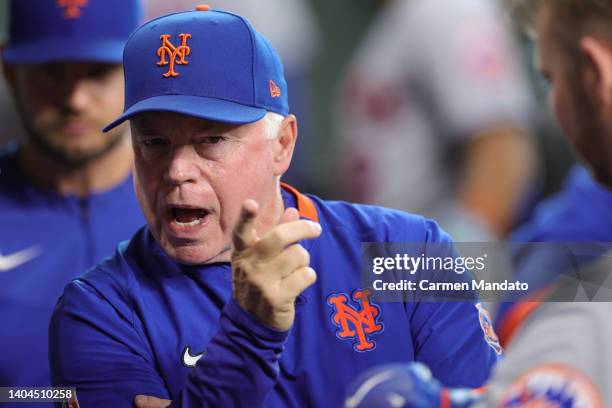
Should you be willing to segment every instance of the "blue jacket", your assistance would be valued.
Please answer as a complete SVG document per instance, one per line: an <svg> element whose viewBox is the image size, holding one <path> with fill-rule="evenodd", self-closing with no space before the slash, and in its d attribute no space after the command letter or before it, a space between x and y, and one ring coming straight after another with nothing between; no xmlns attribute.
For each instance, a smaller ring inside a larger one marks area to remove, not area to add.
<svg viewBox="0 0 612 408"><path fill-rule="evenodd" d="M563 188L558 194L538 206L532 219L514 232L511 239L515 242L612 242L612 190L600 185L593 179L588 170L580 166L575 166L568 175Z"/></svg>
<svg viewBox="0 0 612 408"><path fill-rule="evenodd" d="M54 307L66 284L84 271L112 254L119 242L128 238L145 223L134 195L131 177L108 192L91 195L85 198L64 197L52 191L39 188L31 184L23 173L17 161L17 152L13 149L0 155L0 380L0 386L50 386L48 363L48 325Z"/></svg>
<svg viewBox="0 0 612 408"><path fill-rule="evenodd" d="M369 297L360 280L361 242L449 242L450 238L432 221L388 209L327 201L283 190L285 206L296 207L304 218L318 219L324 231L319 238L300 243L310 252L312 267L317 271L318 280L297 299L295 324L289 332L278 332L261 325L231 299L231 268L229 262L200 266L186 266L175 263L162 251L145 227L127 243L123 243L114 256L69 284L59 302L50 326L51 367L53 383L77 385L78 400L86 406L131 406L135 394L145 394L173 400L177 406L256 406L285 407L310 406L341 406L350 381L367 369L382 363L420 361L431 367L434 376L447 386L480 387L498 357L486 341L480 326L478 310L472 302L383 303ZM363 317L352 321L340 320L336 306L339 299ZM364 310L375 311L364 317Z"/></svg>

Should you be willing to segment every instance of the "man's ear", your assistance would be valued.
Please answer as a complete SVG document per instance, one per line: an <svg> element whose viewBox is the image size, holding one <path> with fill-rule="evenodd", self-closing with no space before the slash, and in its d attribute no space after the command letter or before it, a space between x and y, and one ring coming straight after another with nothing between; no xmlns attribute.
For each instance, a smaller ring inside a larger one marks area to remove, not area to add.
<svg viewBox="0 0 612 408"><path fill-rule="evenodd" d="M584 61L583 68L583 78L587 87L600 102L606 107L612 105L612 44L609 40L597 38L592 36L584 36L580 42L580 51Z"/></svg>
<svg viewBox="0 0 612 408"><path fill-rule="evenodd" d="M277 137L274 141L273 157L274 161L274 172L276 176L280 176L286 172L289 167L291 161L297 138L298 131L297 128L297 118L292 114L288 114L283 120L280 125Z"/></svg>

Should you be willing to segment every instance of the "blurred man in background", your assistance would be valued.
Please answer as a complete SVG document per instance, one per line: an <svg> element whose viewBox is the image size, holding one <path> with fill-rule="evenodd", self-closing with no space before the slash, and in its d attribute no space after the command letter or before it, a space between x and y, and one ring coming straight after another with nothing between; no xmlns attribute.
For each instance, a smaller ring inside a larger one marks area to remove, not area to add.
<svg viewBox="0 0 612 408"><path fill-rule="evenodd" d="M538 279L544 278L539 287L544 288L525 302L515 303L497 319L501 343L506 345L506 356L496 369L482 398L469 391L443 390L425 366L381 367L356 386L358 390L376 375L386 373L388 386L370 388L354 406L387 406L377 403L393 393L404 397L403 407L545 407L612 407L612 354L608 350L612 337L609 321L612 310L612 253L609 249L612 202L612 14L612 3L605 0L507 0L508 4L529 30L536 35L538 46L538 69L550 83L549 100L559 124L576 150L587 163L590 173L580 167L573 171L566 187L560 196L542 206L536 219L517 233L516 239L560 242L562 247L571 247L574 241L588 242L578 254L558 253L555 246L532 246L528 256L520 259L518 273L527 268ZM589 266L580 261L585 258L592 260ZM567 270L568 262L574 268Z"/></svg>
<svg viewBox="0 0 612 408"><path fill-rule="evenodd" d="M25 142L5 145L0 156L0 324L2 328L0 339L0 386L49 386L47 346L47 329L51 313L64 285L71 279L113 252L117 244L131 235L144 222L133 193L131 173L132 155L127 127L122 126L107 134L100 132L103 125L123 110L123 73L121 65L123 45L141 18L141 7L137 0L90 0L86 2L65 2L53 0L15 0L10 3L9 40L1 52L5 78L26 132Z"/></svg>
<svg viewBox="0 0 612 408"><path fill-rule="evenodd" d="M511 229L522 210L532 185L536 168L533 146L527 134L531 102L510 35L502 23L502 16L495 3L487 0L418 0L412 1L394 0L388 2L367 36L350 69L341 96L339 127L342 175L341 183L345 188L348 198L426 214L435 218L458 240L484 240L502 237Z"/></svg>
<svg viewBox="0 0 612 408"><path fill-rule="evenodd" d="M559 251L533 249L522 256L518 265L519 274L531 271L541 282L549 281L547 289L536 298L540 302L522 302L502 310L497 323L502 340L509 343L508 358L500 365L491 382L482 407L498 402L506 406L517 406L518 402L536 402L569 406L605 407L612 405L612 392L609 386L612 375L612 355L606 348L612 341L609 322L612 306L610 292L612 285L612 254L609 250L612 237L612 84L612 4L605 0L507 0L510 8L537 40L537 68L550 84L549 102L561 128L580 157L586 162L588 169L574 168L564 189L555 199L541 205L535 219L515 234L514 240L560 242L571 249L577 241L590 243L575 254L563 254L573 268L559 267ZM584 296L581 303L559 296L568 285L562 274L568 274L573 281L571 295ZM594 266L584 264L584 258L593 260ZM545 302L551 298L565 302Z"/></svg>

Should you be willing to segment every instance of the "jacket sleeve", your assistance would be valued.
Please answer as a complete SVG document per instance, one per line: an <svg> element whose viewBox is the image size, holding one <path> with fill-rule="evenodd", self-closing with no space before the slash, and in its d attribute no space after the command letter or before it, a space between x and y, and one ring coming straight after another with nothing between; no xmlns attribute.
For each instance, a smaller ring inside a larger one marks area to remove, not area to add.
<svg viewBox="0 0 612 408"><path fill-rule="evenodd" d="M609 324L612 307L610 303L600 302L548 302L542 304L527 318L510 343L506 356L496 369L487 387L487 391L478 407L503 406L520 398L526 405L533 402L529 397L536 400L544 394L551 397L551 403L562 404L569 400L568 406L574 401L580 401L586 406L612 407L612 393L610 389L612 374L612 359L605 351L612 340L612 331Z"/></svg>
<svg viewBox="0 0 612 408"><path fill-rule="evenodd" d="M50 360L52 384L76 387L78 402L85 407L132 407L135 396L139 394L174 400L172 406L194 407L239 406L257 406L262 404L266 396L276 383L278 376L278 359L289 332L277 332L261 325L251 316L231 300L221 313L219 330L208 345L196 367L188 377L182 390L176 395L170 395L165 383L156 368L155 358L138 320L126 313L124 308L111 304L87 282L77 280L68 285L56 308L50 324Z"/></svg>
<svg viewBox="0 0 612 408"><path fill-rule="evenodd" d="M75 280L67 286L57 305L51 320L49 331L49 356L51 375L51 381L54 386L75 386L79 404L84 407L133 406L133 399L138 393L168 399L169 395L162 380L155 369L154 359L151 350L145 346L146 342L135 328L133 320L120 309L115 307L86 282L79 280Z"/></svg>
<svg viewBox="0 0 612 408"><path fill-rule="evenodd" d="M479 387L486 381L492 368L500 358L501 350L497 337L493 330L491 319L483 304L478 302L477 292L465 291L463 300L450 300L442 298L438 299L427 291L424 299L418 299L407 307L411 312L411 329L415 347L415 359L427 365L432 371L434 376L446 387ZM426 255L446 258L459 256L450 237L432 221L426 221ZM460 275L453 272L422 271L418 279L443 282L471 282L472 278L468 272Z"/></svg>
<svg viewBox="0 0 612 408"><path fill-rule="evenodd" d="M231 299L222 311L219 330L208 345L201 360L197 362L197 367L190 376L186 386L176 400L177 406L191 407L204 405L209 406L239 407L248 406L262 406L265 398L278 381L280 355L289 332L279 332L264 326Z"/></svg>

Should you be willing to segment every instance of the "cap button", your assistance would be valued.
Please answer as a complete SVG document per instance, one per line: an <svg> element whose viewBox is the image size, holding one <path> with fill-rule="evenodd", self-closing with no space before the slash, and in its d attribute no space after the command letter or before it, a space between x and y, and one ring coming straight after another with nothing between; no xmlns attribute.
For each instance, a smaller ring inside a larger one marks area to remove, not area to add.
<svg viewBox="0 0 612 408"><path fill-rule="evenodd" d="M197 5L196 8L197 11L208 11L210 10L210 6L206 4L200 4L202 5Z"/></svg>

